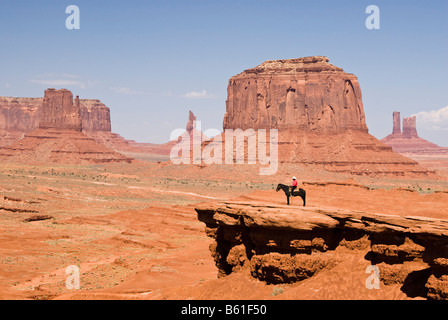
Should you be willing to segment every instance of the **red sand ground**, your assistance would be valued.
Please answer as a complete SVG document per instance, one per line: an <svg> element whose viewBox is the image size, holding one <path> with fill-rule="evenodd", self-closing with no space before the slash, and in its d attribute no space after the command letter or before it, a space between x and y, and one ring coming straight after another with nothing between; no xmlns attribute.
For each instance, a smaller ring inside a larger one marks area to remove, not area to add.
<svg viewBox="0 0 448 320"><path fill-rule="evenodd" d="M330 272L323 271L310 279L292 285L268 285L244 274L234 274L217 280L217 271L208 248L211 241L205 234L203 224L198 221L194 209L198 203L212 200L239 199L285 204L285 195L273 189L278 182L288 183L291 175L296 175L303 184L308 193L308 206L313 207L333 207L351 210L448 219L448 182L443 180L432 181L353 177L293 166L282 166L275 177L261 177L257 175L258 169L246 166L178 166L163 164L136 163L90 166L33 166L6 164L0 170L0 298L5 299L403 299L407 298L398 285L382 285L380 290L366 290L365 285L365 268L369 262L340 250L334 253L346 260ZM71 265L79 266L81 274L81 289L75 291L67 289L65 269ZM302 205L298 199L293 199L292 205ZM28 217L39 221L27 222ZM47 215L48 220L38 220Z"/></svg>

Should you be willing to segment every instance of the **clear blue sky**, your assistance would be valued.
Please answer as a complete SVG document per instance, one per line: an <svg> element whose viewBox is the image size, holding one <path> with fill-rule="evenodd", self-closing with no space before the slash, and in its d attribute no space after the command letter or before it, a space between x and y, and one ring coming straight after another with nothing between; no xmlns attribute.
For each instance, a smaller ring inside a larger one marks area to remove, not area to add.
<svg viewBox="0 0 448 320"><path fill-rule="evenodd" d="M37 1L2 0L0 4L0 37L2 45L0 52L0 96L21 96L40 97L47 87L66 88L82 98L99 98L111 109L113 130L126 138L144 142L166 143L172 130L185 127L189 110L193 111L202 122L202 129L213 128L222 129L228 78L267 60L322 55L329 57L330 62L357 76L361 86L367 122L371 134L381 139L392 131L392 111L401 111L403 117L422 112L437 111L435 118L426 117L426 123L418 123L419 135L441 145L448 146L448 111L440 110L448 105L448 1L382 0L295 1L275 0L189 0L169 1L41 0ZM81 30L66 30L66 6L74 4L80 8ZM376 4L380 10L380 30L368 30L365 26L366 6Z"/></svg>

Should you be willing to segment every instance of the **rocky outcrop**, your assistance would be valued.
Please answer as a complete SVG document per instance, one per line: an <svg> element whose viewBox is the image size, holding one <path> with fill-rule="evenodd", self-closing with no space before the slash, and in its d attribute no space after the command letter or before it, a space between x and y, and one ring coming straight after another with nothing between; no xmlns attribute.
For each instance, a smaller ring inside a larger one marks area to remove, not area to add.
<svg viewBox="0 0 448 320"><path fill-rule="evenodd" d="M187 132L190 133L195 129L196 129L196 117L192 111L190 110L187 124L186 129Z"/></svg>
<svg viewBox="0 0 448 320"><path fill-rule="evenodd" d="M281 130L288 129L301 129L323 133L329 133L340 132L348 129L359 130L363 132L368 132L365 120L361 91L356 75L345 73L341 68L331 65L328 58L319 56L285 60L267 61L256 67L245 71L231 78L228 87L227 110L224 120L224 129L268 129L273 128Z"/></svg>
<svg viewBox="0 0 448 320"><path fill-rule="evenodd" d="M418 137L416 126L416 117L414 116L410 117L408 117L403 119L403 136L406 138L411 139L415 137Z"/></svg>
<svg viewBox="0 0 448 320"><path fill-rule="evenodd" d="M93 99L80 99L80 111L82 122L82 130L88 133L95 132L111 132L111 120L110 109L106 106L99 100Z"/></svg>
<svg viewBox="0 0 448 320"><path fill-rule="evenodd" d="M51 163L74 164L108 163L113 162L130 162L133 160L98 143L92 138L82 133L81 106L79 96L74 100L71 92L65 89L59 90L49 89L45 91L45 96L39 109L39 121L38 128L26 133L23 139L0 149L0 160L4 161L26 163Z"/></svg>
<svg viewBox="0 0 448 320"><path fill-rule="evenodd" d="M128 140L116 133L111 132L111 118L110 109L97 99L85 99L73 98L71 93L67 90L48 89L45 93L46 98L22 98L0 97L0 148L11 145L23 138L28 133L39 128L57 129L74 129L79 131L78 112L73 109L79 110L79 116L81 120L81 128L83 133L105 147L121 153L127 153L131 156L138 155L143 159L162 161L169 160L170 149L178 142L172 141L163 144L141 143L132 140ZM187 126L187 132L192 133L196 127L196 118L190 110Z"/></svg>
<svg viewBox="0 0 448 320"><path fill-rule="evenodd" d="M400 112L394 112L393 115L393 134L401 134L401 117Z"/></svg>
<svg viewBox="0 0 448 320"><path fill-rule="evenodd" d="M205 223L207 235L215 239L210 249L221 277L236 272L249 272L254 278L271 283L292 283L312 277L322 271L331 269L341 262L336 252L342 250L363 256L370 264L379 267L381 282L386 285L399 284L403 286L402 290L411 296L416 292L430 299L448 299L448 220L441 220L419 217L407 217L361 212L355 212L326 208L308 208L238 202L222 202L224 203L204 204L196 208L199 220Z"/></svg>
<svg viewBox="0 0 448 320"><path fill-rule="evenodd" d="M416 120L415 116L403 118L403 129L401 133L401 126L399 123L397 128L396 119L401 117L399 112L394 112L393 119L394 122L393 127L393 133L380 140L385 144L392 147L393 151L404 155L408 157L417 159L422 156L432 156L448 158L448 148L441 147L424 139L419 137L417 130Z"/></svg>
<svg viewBox="0 0 448 320"><path fill-rule="evenodd" d="M0 131L17 132L21 132L23 133L31 130L37 128L39 121L39 116L38 111L39 107L42 103L42 98L22 98L0 97Z"/></svg>
<svg viewBox="0 0 448 320"><path fill-rule="evenodd" d="M0 147L13 143L23 137L24 134L39 128L39 126L53 128L59 125L58 123L65 122L68 114L62 118L58 119L54 118L55 108L70 108L71 103L67 100L67 96L71 96L69 92L61 93L54 89L50 89L46 91L48 97L55 94L60 95L59 101L54 100L57 106L53 107L48 105L48 100L45 105L45 112L42 112L44 105L45 98L26 98L0 97ZM95 132L111 132L111 124L110 109L103 104L100 100L92 99L84 99L74 98L73 105L79 104L82 130L89 135L94 135ZM69 126L74 127L79 130L77 119L72 118L75 123ZM78 117L72 114L71 117ZM71 112L69 109L65 111ZM63 98L65 100L63 105Z"/></svg>
<svg viewBox="0 0 448 320"><path fill-rule="evenodd" d="M63 129L81 131L82 129L82 123L80 113L80 104L78 96L74 102L73 95L69 90L63 89L59 90L51 89L46 89L42 105L40 109L39 128L44 129Z"/></svg>

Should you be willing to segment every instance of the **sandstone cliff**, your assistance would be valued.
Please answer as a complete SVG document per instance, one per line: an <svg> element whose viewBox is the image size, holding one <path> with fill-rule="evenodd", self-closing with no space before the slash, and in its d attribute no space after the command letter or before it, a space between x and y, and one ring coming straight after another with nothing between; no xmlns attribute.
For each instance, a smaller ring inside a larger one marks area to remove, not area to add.
<svg viewBox="0 0 448 320"><path fill-rule="evenodd" d="M54 114L55 110L51 110L47 100L45 114L41 114L45 98L26 98L0 97L0 147L7 145L19 140L26 133L38 128L41 121L43 127L53 127L65 119L58 119L54 118ZM78 99L80 108L81 126L83 131L89 134L96 132L111 132L111 123L110 110L100 100L90 99ZM51 95L57 90L52 89L47 92ZM66 93L59 93L62 99L64 94L69 95L67 91ZM72 113L71 117L78 117ZM74 123L79 121L73 118ZM78 123L74 127L78 129ZM65 100L65 105L69 102ZM72 102L76 104L77 100ZM65 110L73 113L73 111Z"/></svg>
<svg viewBox="0 0 448 320"><path fill-rule="evenodd" d="M24 137L28 133L40 127L44 128L79 129L78 111L74 111L69 100L73 99L73 104L79 111L82 132L104 146L121 153L126 153L143 159L168 161L170 152L176 141L168 142L164 144L140 143L126 139L116 133L111 132L111 118L110 109L97 99L85 99L73 98L71 93L66 90L60 91L53 89L48 89L45 94L47 98L24 98L0 97L0 147L11 145ZM191 133L195 127L196 116L190 111L186 130ZM60 127L63 122L65 128Z"/></svg>
<svg viewBox="0 0 448 320"><path fill-rule="evenodd" d="M81 131L82 129L82 123L80 113L80 107L79 96L74 102L73 95L69 90L63 89L59 90L51 89L47 89L45 93L42 105L40 108L39 128L44 129L63 129Z"/></svg>
<svg viewBox="0 0 448 320"><path fill-rule="evenodd" d="M132 159L122 155L98 143L93 139L82 133L81 104L78 96L73 101L73 94L69 91L65 89L58 90L52 89L47 89L45 93L42 103L38 108L38 128L25 133L24 138L0 149L0 160L5 161L27 163L51 163L74 164L106 163L113 162L131 162Z"/></svg>
<svg viewBox="0 0 448 320"><path fill-rule="evenodd" d="M106 106L99 100L93 99L81 99L80 101L82 125L83 131L88 132L111 132L111 120L110 109Z"/></svg>
<svg viewBox="0 0 448 320"><path fill-rule="evenodd" d="M383 285L399 284L409 297L421 296L433 299L448 299L448 221L419 217L405 217L362 212L353 212L329 208L313 208L291 207L261 203L223 202L224 203L204 204L196 208L199 220L205 223L207 234L215 240L210 249L221 277L237 272L247 272L253 277L269 283L292 283L314 277L322 271L336 269L345 260L355 261L363 265L362 273L369 264L378 267L380 280ZM336 274L343 283L352 276L348 274L341 276ZM362 288L365 283L361 283L356 286Z"/></svg>
<svg viewBox="0 0 448 320"><path fill-rule="evenodd" d="M331 65L327 57L308 57L286 60L267 61L256 67L245 71L229 79L227 105L227 110L224 120L224 129L250 128L257 129L301 129L323 133L340 132L347 129L354 129L364 132L368 131L365 121L361 90L356 76L344 72L341 68Z"/></svg>
<svg viewBox="0 0 448 320"><path fill-rule="evenodd" d="M0 97L0 131L15 131L26 132L37 127L39 123L38 109L42 102L42 98L22 98Z"/></svg>

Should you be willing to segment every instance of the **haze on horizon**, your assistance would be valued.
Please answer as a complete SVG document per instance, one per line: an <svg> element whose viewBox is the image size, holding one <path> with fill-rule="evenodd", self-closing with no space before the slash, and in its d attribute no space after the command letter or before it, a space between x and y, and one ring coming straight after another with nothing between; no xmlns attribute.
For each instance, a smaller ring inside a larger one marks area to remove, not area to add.
<svg viewBox="0 0 448 320"><path fill-rule="evenodd" d="M0 96L41 97L46 88L65 88L84 99L99 99L111 109L112 131L139 142L162 143L168 141L172 130L185 127L189 110L193 111L202 124L202 129L215 128L221 130L229 78L266 60L285 59L317 55L327 56L331 63L357 76L361 86L367 125L371 134L380 139L392 132L392 111L400 111L403 118L417 114L417 129L421 137L442 146L448 146L448 89L446 77L448 73L448 19L448 2L441 0L428 2L411 0L404 2L379 0L374 2L380 9L381 29L369 30L365 27L366 9L371 1L289 1L245 0L131 1L71 1L46 0L40 1L9 0L0 2L0 34L4 44L1 53ZM80 30L68 30L65 25L66 7L73 4L80 8Z"/></svg>

